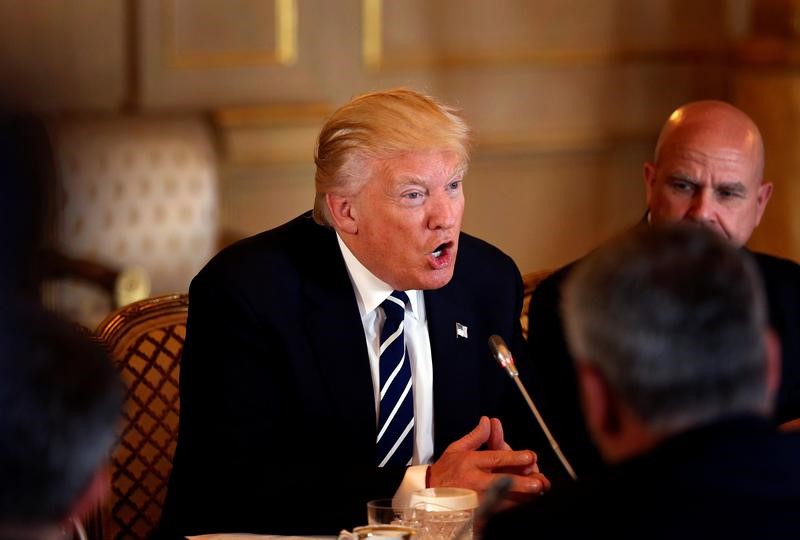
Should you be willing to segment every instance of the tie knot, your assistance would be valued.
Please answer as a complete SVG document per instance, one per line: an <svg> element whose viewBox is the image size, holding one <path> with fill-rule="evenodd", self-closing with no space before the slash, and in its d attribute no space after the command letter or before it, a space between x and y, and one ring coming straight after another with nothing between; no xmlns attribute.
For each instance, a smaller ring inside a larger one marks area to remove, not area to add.
<svg viewBox="0 0 800 540"><path fill-rule="evenodd" d="M403 291L393 291L389 297L381 303L381 305L387 318L398 318L402 320L406 306L409 300L407 294Z"/></svg>

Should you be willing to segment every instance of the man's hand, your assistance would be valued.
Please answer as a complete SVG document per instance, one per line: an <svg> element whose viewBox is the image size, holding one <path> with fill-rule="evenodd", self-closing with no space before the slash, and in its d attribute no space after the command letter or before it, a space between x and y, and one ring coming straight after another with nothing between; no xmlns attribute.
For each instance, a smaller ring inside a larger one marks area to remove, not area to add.
<svg viewBox="0 0 800 540"><path fill-rule="evenodd" d="M504 440L502 426L499 420L482 417L475 429L449 446L438 460L430 466L430 487L449 486L471 488L482 494L500 475L508 475L512 477L511 495L516 499L521 495L538 494L550 488L550 481L538 471L535 453L529 450L513 451ZM489 449L482 451L477 450L485 443Z"/></svg>
<svg viewBox="0 0 800 540"><path fill-rule="evenodd" d="M491 430L489 439L486 445L489 450L503 450L512 451L511 446L504 441L504 436L502 424L499 419L495 418L490 419ZM527 465L520 467L501 467L493 472L512 475L517 474L527 476L534 472L539 473L538 463L534 462L533 466Z"/></svg>
<svg viewBox="0 0 800 540"><path fill-rule="evenodd" d="M490 435L487 445L489 450L512 450L511 446L506 443L504 439L503 427L499 419L495 418L490 418L490 424L491 428Z"/></svg>

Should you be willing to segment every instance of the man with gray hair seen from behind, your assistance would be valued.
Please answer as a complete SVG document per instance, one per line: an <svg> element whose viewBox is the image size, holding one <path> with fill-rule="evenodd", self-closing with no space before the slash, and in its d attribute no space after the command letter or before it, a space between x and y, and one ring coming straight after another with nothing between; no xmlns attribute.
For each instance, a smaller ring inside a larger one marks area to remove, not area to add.
<svg viewBox="0 0 800 540"><path fill-rule="evenodd" d="M705 100L688 103L673 111L661 130L652 160L643 165L647 211L639 226L684 222L706 227L752 256L765 287L770 324L780 337L782 348L781 385L778 391L773 420L782 423L800 417L800 266L796 262L767 254L749 251L745 246L764 214L774 186L764 179L764 147L758 127L743 111L723 101ZM561 287L574 265L570 264L553 273L539 285L532 295L529 313L529 341L535 393L539 400L543 415L580 477L591 474L602 467L599 454L589 438L579 404L574 363L567 349L563 326L559 313ZM550 456L546 455L539 461L544 465Z"/></svg>
<svg viewBox="0 0 800 540"><path fill-rule="evenodd" d="M486 343L490 334L504 335L517 355L525 350L519 319L522 302L522 280L512 259L494 247L460 231L465 202L463 184L468 164L468 126L455 110L415 91L399 89L360 95L334 112L320 131L316 152L316 193L314 209L277 228L246 239L223 250L191 281L186 343L180 373L181 413L177 450L162 521L162 534L172 537L212 532L243 532L289 534L330 534L367 522L366 502L395 495L399 503L415 488L455 486L484 491L498 476L512 473L514 497L543 492L550 483L540 472L529 441L534 426L512 381L494 364ZM504 433L503 424L516 426Z"/></svg>
<svg viewBox="0 0 800 540"><path fill-rule="evenodd" d="M563 312L569 345L576 362L582 404L590 433L610 467L596 478L554 488L551 494L534 503L497 516L487 527L486 539L521 537L523 531L535 532L536 537L693 538L796 538L800 513L800 433L780 433L769 422L779 376L779 341L768 325L764 293L752 258L712 232L683 225L641 227L592 254L570 274L563 291Z"/></svg>

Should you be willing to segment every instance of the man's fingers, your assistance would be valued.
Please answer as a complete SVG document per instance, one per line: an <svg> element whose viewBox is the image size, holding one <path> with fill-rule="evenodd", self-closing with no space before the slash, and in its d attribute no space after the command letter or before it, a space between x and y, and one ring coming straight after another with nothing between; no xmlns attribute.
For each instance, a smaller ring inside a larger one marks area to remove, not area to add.
<svg viewBox="0 0 800 540"><path fill-rule="evenodd" d="M491 470L503 468L515 468L531 466L535 465L536 459L536 454L529 450L513 451L488 450L479 452L475 454L475 464L479 467L487 470Z"/></svg>
<svg viewBox="0 0 800 540"><path fill-rule="evenodd" d="M448 451L467 451L476 450L488 441L491 434L491 424L487 416L482 416L478 424L473 430L463 437L452 443L448 447Z"/></svg>
<svg viewBox="0 0 800 540"><path fill-rule="evenodd" d="M534 474L526 477L514 477L514 482L512 485L511 492L526 493L533 493L538 494L548 491L551 487L550 481L543 475L539 473Z"/></svg>
<svg viewBox="0 0 800 540"><path fill-rule="evenodd" d="M511 450L511 447L505 442L502 424L498 418L490 418L491 431L488 443L488 448L491 450Z"/></svg>
<svg viewBox="0 0 800 540"><path fill-rule="evenodd" d="M535 473L539 473L538 466L534 465L523 465L525 466L505 467L499 467L492 470L493 473L498 474L507 474L525 476L529 476Z"/></svg>
<svg viewBox="0 0 800 540"><path fill-rule="evenodd" d="M537 477L528 477L514 476L510 490L512 493L535 494L542 492L545 488L545 487L541 479Z"/></svg>

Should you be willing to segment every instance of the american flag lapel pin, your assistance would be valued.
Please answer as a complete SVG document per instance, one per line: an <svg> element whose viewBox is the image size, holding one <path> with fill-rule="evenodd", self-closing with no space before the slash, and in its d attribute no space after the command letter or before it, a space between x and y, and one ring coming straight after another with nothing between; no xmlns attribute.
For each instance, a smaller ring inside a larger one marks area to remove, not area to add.
<svg viewBox="0 0 800 540"><path fill-rule="evenodd" d="M458 338L460 337L466 339L468 338L468 328L467 326L460 323L456 322L456 337Z"/></svg>

